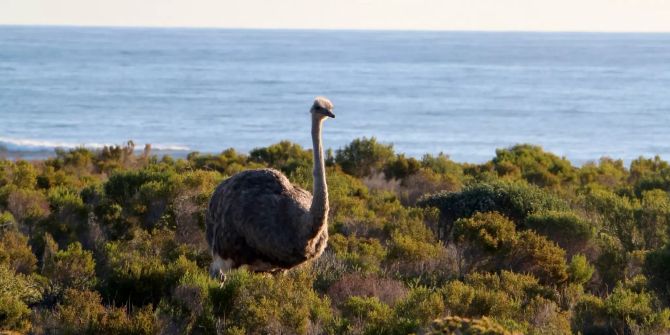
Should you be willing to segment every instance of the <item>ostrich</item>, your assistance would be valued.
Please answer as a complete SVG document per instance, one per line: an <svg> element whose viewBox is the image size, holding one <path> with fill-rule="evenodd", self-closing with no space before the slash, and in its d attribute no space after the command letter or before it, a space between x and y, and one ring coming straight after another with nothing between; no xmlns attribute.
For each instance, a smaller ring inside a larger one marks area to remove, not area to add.
<svg viewBox="0 0 670 335"><path fill-rule="evenodd" d="M317 97L310 110L314 165L313 172L313 196L307 191L292 185L285 175L274 169L247 170L234 175L220 184L216 189L210 201L206 219L206 236L213 258L210 270L211 276L224 278L227 271L246 265L249 270L257 272L275 272L289 269L309 260L320 256L325 249L328 237L327 220L329 209L321 134L322 122L329 117L334 118L332 102L323 97Z"/></svg>

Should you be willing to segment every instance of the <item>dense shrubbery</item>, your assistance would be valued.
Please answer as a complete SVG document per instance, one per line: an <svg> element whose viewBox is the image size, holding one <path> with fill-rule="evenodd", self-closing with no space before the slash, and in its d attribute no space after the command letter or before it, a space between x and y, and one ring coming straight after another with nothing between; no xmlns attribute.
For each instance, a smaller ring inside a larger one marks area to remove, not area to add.
<svg viewBox="0 0 670 335"><path fill-rule="evenodd" d="M462 334L661 334L670 332L670 164L658 158L638 158L627 169L621 161L607 158L579 167L536 146L525 145L499 150L491 161L483 164L458 164L442 154L418 159L395 153L392 146L364 138L326 155L330 196L330 240L326 252L319 260L277 276L250 273L243 269L231 272L223 284L209 277L206 269L211 260L204 237L204 217L209 196L218 183L233 174L249 168L270 167L282 170L296 185L311 189L311 152L294 143L283 142L242 155L231 148L217 155L193 153L182 159L153 156L149 147L137 155L132 143L95 152L84 149L58 150L54 158L35 162L0 160L0 330L42 334L396 334L419 333Z"/></svg>

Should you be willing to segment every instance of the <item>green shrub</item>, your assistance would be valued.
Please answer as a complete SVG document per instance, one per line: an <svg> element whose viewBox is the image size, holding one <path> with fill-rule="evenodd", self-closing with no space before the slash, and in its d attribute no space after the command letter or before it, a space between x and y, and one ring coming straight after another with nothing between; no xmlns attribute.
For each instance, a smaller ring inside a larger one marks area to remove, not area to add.
<svg viewBox="0 0 670 335"><path fill-rule="evenodd" d="M593 163L586 163L578 171L578 177L581 184L583 186L596 184L611 190L618 189L624 185L628 176L628 172L624 166L623 160L616 160L604 157L599 160L597 165Z"/></svg>
<svg viewBox="0 0 670 335"><path fill-rule="evenodd" d="M13 271L24 274L29 274L35 271L37 260L30 247L26 236L15 230L8 230L4 231L0 230L0 264L5 264Z"/></svg>
<svg viewBox="0 0 670 335"><path fill-rule="evenodd" d="M241 171L242 171L247 163L248 157L237 152L231 148L224 150L220 155L205 155L195 152L189 154L187 158L190 164L195 168L199 170L211 171L212 170L217 171L224 175L232 175Z"/></svg>
<svg viewBox="0 0 670 335"><path fill-rule="evenodd" d="M412 289L409 293L406 298L399 302L394 309L395 319L398 324L397 328L405 330L419 331L419 328L445 313L445 305L440 293L425 287L418 287Z"/></svg>
<svg viewBox="0 0 670 335"><path fill-rule="evenodd" d="M118 334L149 335L158 333L158 321L154 315L150 306L136 310L134 315L127 312L125 308L111 307L104 307L100 295L94 291L81 291L73 289L67 289L64 295L63 302L57 305L46 328L54 329L59 334Z"/></svg>
<svg viewBox="0 0 670 335"><path fill-rule="evenodd" d="M278 169L289 175L294 173L301 168L306 168L308 169L312 167L312 154L308 151L303 149L300 145L287 141L282 141L282 142L263 148L257 148L251 151L248 158L253 162L266 164L271 167Z"/></svg>
<svg viewBox="0 0 670 335"><path fill-rule="evenodd" d="M43 193L39 191L24 189L18 189L14 188L9 190L7 201L7 208L18 222L22 226L27 227L29 237L30 237L37 223L49 215L49 206Z"/></svg>
<svg viewBox="0 0 670 335"><path fill-rule="evenodd" d="M473 319L454 316L448 316L434 321L430 329L425 333L428 335L436 334L453 335L519 335L520 333L510 331L492 319L485 317L478 319Z"/></svg>
<svg viewBox="0 0 670 335"><path fill-rule="evenodd" d="M404 154L399 154L394 158L386 163L383 169L384 174L387 179L404 179L418 172L420 167L420 162L412 157L406 158Z"/></svg>
<svg viewBox="0 0 670 335"><path fill-rule="evenodd" d="M103 291L107 298L121 304L129 303L138 306L149 304L157 305L163 297L169 294L177 284L182 275L188 271L194 271L198 266L184 256L185 250L177 245L172 232L168 231L157 231L151 234L141 231L135 231L135 236L132 240L111 242L105 246L105 263L103 267Z"/></svg>
<svg viewBox="0 0 670 335"><path fill-rule="evenodd" d="M569 250L573 253L583 250L595 235L595 229L590 223L572 212L547 211L545 212L534 213L528 216L525 222L526 227L550 239L555 242L564 249Z"/></svg>
<svg viewBox="0 0 670 335"><path fill-rule="evenodd" d="M358 238L355 236L350 236L346 237L341 234L335 234L330 237L329 244L338 259L342 260L347 264L349 268L356 269L364 273L376 272L380 271L380 266L386 255L387 251L377 239L367 238Z"/></svg>
<svg viewBox="0 0 670 335"><path fill-rule="evenodd" d="M380 143L373 137L369 139L365 138L360 139L356 139L342 149L336 151L335 161L341 167L344 172L357 177L365 177L377 172L381 172L385 164L394 158L394 153L392 145L385 145Z"/></svg>
<svg viewBox="0 0 670 335"><path fill-rule="evenodd" d="M568 269L565 260L565 251L549 240L530 231L524 231L519 234L519 241L509 256L510 268L517 272L526 273L531 273L539 279L541 283L548 284L562 284L568 279Z"/></svg>
<svg viewBox="0 0 670 335"><path fill-rule="evenodd" d="M512 171L519 171L522 177L529 182L542 187L549 187L560 186L561 183L571 182L575 177L574 169L568 160L543 151L540 147L526 144L520 144L507 149L500 149L496 150L496 156L492 161L492 163L499 174L503 176L508 174Z"/></svg>
<svg viewBox="0 0 670 335"><path fill-rule="evenodd" d="M390 307L382 302L376 297L366 297L352 296L346 301L342 307L343 316L349 321L348 330L353 333L373 334L390 333L392 328L391 323L393 319L393 315Z"/></svg>
<svg viewBox="0 0 670 335"><path fill-rule="evenodd" d="M646 249L655 249L661 247L670 241L670 198L665 190L654 189L656 190L644 191L642 194L641 203L635 214L636 217L637 227L642 234L643 244Z"/></svg>
<svg viewBox="0 0 670 335"><path fill-rule="evenodd" d="M31 163L21 160L16 163L12 172L12 184L19 188L28 190L32 189L36 186L37 180L37 171Z"/></svg>
<svg viewBox="0 0 670 335"><path fill-rule="evenodd" d="M617 285L613 291L605 301L604 307L609 319L610 326L614 332L623 334L624 333L659 334L670 331L670 310L666 309L658 310L655 305L654 297L646 292L637 293L625 288L621 285Z"/></svg>
<svg viewBox="0 0 670 335"><path fill-rule="evenodd" d="M95 273L95 263L91 251L83 250L80 243L74 242L68 246L67 250L61 250L53 254L45 254L43 261L42 274L48 278L52 288L57 294L69 288L81 290L88 290L94 287L97 281Z"/></svg>
<svg viewBox="0 0 670 335"><path fill-rule="evenodd" d="M446 308L451 314L472 317L490 316L504 319L515 318L521 315L523 302L531 292L506 292L500 288L500 277L496 274L486 274L474 273L469 275L462 281L452 281L444 285L441 289Z"/></svg>
<svg viewBox="0 0 670 335"><path fill-rule="evenodd" d="M581 284L585 284L591 279L593 274L595 270L593 266L590 265L586 257L582 254L575 254L572 258L568 268L569 278L574 283Z"/></svg>
<svg viewBox="0 0 670 335"><path fill-rule="evenodd" d="M630 173L630 181L636 194L639 196L645 191L656 189L660 189L666 191L670 191L670 166L667 162L662 160L659 156L656 156L652 159L648 159L641 157L631 162Z"/></svg>
<svg viewBox="0 0 670 335"><path fill-rule="evenodd" d="M294 184L310 191L313 185L311 152L288 141L253 150L248 156L229 149L219 154L190 153L186 159L152 156L148 147L143 154L134 154L134 143L93 151L82 148L56 151L56 157L40 162L0 160L0 330L41 334L149 334L160 333L209 334L285 333L296 334L401 334L426 332L433 318L459 314L461 318L443 332L465 333L511 331L527 334L567 334L569 321L575 334L662 334L668 332L670 229L670 164L658 158L634 160L628 171L621 160L605 159L578 167L535 146L519 145L498 151L494 160L480 164L458 164L442 154L424 156L421 160L394 153L392 146L363 138L326 157L330 201L329 246L319 260L274 277L233 269L223 284L206 274L211 258L204 236L204 220L211 194L222 179L246 169L265 167L280 168ZM417 202L421 195L440 191Z"/></svg>
<svg viewBox="0 0 670 335"><path fill-rule="evenodd" d="M211 293L214 306L221 306L226 317L222 326L225 331L235 328L246 333L290 333L295 334L318 333L326 332L332 325L333 318L328 298L321 298L311 287L312 279L307 271L290 271L287 275L274 278L250 273L244 270L230 272L221 288Z"/></svg>
<svg viewBox="0 0 670 335"><path fill-rule="evenodd" d="M461 273L467 273L474 269L488 269L493 270L503 265L505 258L514 247L517 236L515 229L514 223L503 216L495 212L488 212L486 213L476 213L470 218L462 218L455 221L453 231L453 240L458 251L458 260L459 268Z"/></svg>
<svg viewBox="0 0 670 335"><path fill-rule="evenodd" d="M644 271L649 280L649 284L653 287L657 294L667 302L670 302L670 244L664 247L664 248L648 253L645 260Z"/></svg>
<svg viewBox="0 0 670 335"><path fill-rule="evenodd" d="M542 335L546 334L551 335L568 335L572 334L569 317L569 313L560 310L556 303L540 297L534 297L527 308L526 317L529 324L529 329L528 334L537 335Z"/></svg>
<svg viewBox="0 0 670 335"><path fill-rule="evenodd" d="M0 212L0 231L4 230L8 230L13 227L16 223L14 218L12 214L10 212L6 212L2 211L4 212Z"/></svg>
<svg viewBox="0 0 670 335"><path fill-rule="evenodd" d="M535 186L519 183L497 182L481 183L468 186L460 192L450 193L439 193L424 198L417 203L421 206L435 207L440 210L442 231L440 235L443 239L449 236L454 221L460 218L467 218L478 212L497 212L507 217L519 225L532 213L549 210L565 210L569 208L563 200Z"/></svg>
<svg viewBox="0 0 670 335"><path fill-rule="evenodd" d="M12 330L22 332L30 331L31 325L30 319L31 311L28 306L41 300L42 292L40 287L33 277L29 277L22 274L16 273L5 264L0 262L0 331L5 330Z"/></svg>
<svg viewBox="0 0 670 335"><path fill-rule="evenodd" d="M631 251L636 249L640 246L641 238L639 230L635 220L636 206L635 201L628 198L620 196L612 192L603 190L594 190L586 195L586 208L598 214L596 217L600 225L606 233L617 238L620 242L626 251Z"/></svg>
<svg viewBox="0 0 670 335"><path fill-rule="evenodd" d="M624 249L620 241L614 237L604 234L599 235L598 243L600 252L594 264L600 278L601 285L611 289L619 281L624 281L626 274L626 269L628 262L628 254Z"/></svg>

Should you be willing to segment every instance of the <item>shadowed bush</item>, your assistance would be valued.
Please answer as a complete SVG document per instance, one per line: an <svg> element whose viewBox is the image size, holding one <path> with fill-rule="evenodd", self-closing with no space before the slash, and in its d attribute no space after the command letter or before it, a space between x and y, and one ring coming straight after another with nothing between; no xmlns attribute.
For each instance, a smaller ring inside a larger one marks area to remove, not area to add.
<svg viewBox="0 0 670 335"><path fill-rule="evenodd" d="M520 183L498 182L480 183L465 187L462 191L453 193L445 192L427 196L418 202L418 206L429 207L435 207L439 209L441 214L441 230L439 236L443 239L447 238L451 231L455 220L472 216L475 212L490 212L494 211L502 214L514 221L518 225L522 224L530 214L548 210L567 210L568 206L566 202L555 196L535 186Z"/></svg>

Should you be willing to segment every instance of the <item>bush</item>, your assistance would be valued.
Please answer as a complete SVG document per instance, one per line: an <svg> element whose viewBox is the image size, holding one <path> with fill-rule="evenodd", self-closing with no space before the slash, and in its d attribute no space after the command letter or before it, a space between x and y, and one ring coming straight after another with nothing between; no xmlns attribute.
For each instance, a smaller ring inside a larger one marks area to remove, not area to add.
<svg viewBox="0 0 670 335"><path fill-rule="evenodd" d="M13 170L12 177L12 184L16 186L17 188L29 190L35 188L37 181L37 172L35 168L31 163L21 160L16 163Z"/></svg>
<svg viewBox="0 0 670 335"><path fill-rule="evenodd" d="M343 316L349 321L348 330L353 333L373 334L390 333L392 328L390 322L392 321L393 315L389 306L383 303L376 297L365 297L353 296L348 298L342 307Z"/></svg>
<svg viewBox="0 0 670 335"><path fill-rule="evenodd" d="M478 319L473 319L454 316L450 316L442 319L435 320L430 328L426 333L427 335L431 334L462 335L518 335L522 333L510 331L492 319L485 317Z"/></svg>
<svg viewBox="0 0 670 335"><path fill-rule="evenodd" d="M394 309L396 322L398 322L400 329L417 331L422 326L429 323L432 320L444 314L445 310L445 305L440 293L424 287L418 287L411 290L406 298L399 302Z"/></svg>
<svg viewBox="0 0 670 335"><path fill-rule="evenodd" d="M330 245L337 258L343 261L349 268L357 270L364 273L371 273L378 272L386 255L387 251L377 239L367 238L359 238L355 236L350 236L346 237L341 234L335 234L330 237Z"/></svg>
<svg viewBox="0 0 670 335"><path fill-rule="evenodd" d="M220 155L205 155L195 152L189 154L187 158L190 164L192 164L194 168L203 171L209 171L213 170L225 175L232 175L242 171L247 163L248 157L237 152L231 148L224 150Z"/></svg>
<svg viewBox="0 0 670 335"><path fill-rule="evenodd" d="M562 248L568 250L572 254L584 250L595 235L595 228L588 222L572 212L547 211L547 212L534 213L527 217L525 221L526 227L550 239L555 242Z"/></svg>
<svg viewBox="0 0 670 335"><path fill-rule="evenodd" d="M666 302L670 302L670 244L663 248L649 253L646 257L644 265L644 270L645 274L649 279L649 283L654 289Z"/></svg>
<svg viewBox="0 0 670 335"><path fill-rule="evenodd" d="M469 219L462 218L455 221L453 231L453 240L456 246L458 252L460 273L467 273L474 269L489 269L493 270L502 266L505 258L512 249L516 243L516 233L514 223L503 216L495 212L489 212L485 213L477 213Z"/></svg>
<svg viewBox="0 0 670 335"><path fill-rule="evenodd" d="M670 329L670 310L666 309L659 310L654 306L655 302L653 296L645 292L637 293L625 288L621 285L617 286L605 301L604 307L610 321L609 322L613 332L622 334L627 333L656 334L667 333Z"/></svg>
<svg viewBox="0 0 670 335"><path fill-rule="evenodd" d="M54 254L48 254L43 260L42 274L48 278L50 282L52 290L58 294L69 288L81 290L88 290L93 288L97 281L95 273L95 264L92 253L82 249L81 243L75 242L68 246L66 250L59 251Z"/></svg>
<svg viewBox="0 0 670 335"><path fill-rule="evenodd" d="M453 239L457 247L461 273L477 270L495 271L501 269L511 269L518 272L534 274L541 282L559 284L564 282L567 278L567 267L565 263L565 252L549 240L530 231L516 232L515 228L513 223L499 214L495 213L478 213L469 219L459 219L454 223Z"/></svg>
<svg viewBox="0 0 670 335"><path fill-rule="evenodd" d="M626 273L626 269L628 262L628 254L623 248L619 240L603 233L599 238L598 244L599 244L600 253L594 263L600 278L600 282L603 288L613 288L616 283L625 279Z"/></svg>
<svg viewBox="0 0 670 335"><path fill-rule="evenodd" d="M18 273L29 274L35 271L37 260L28 243L27 237L15 230L9 230L5 231L0 231L0 264L5 264L12 270Z"/></svg>
<svg viewBox="0 0 670 335"><path fill-rule="evenodd" d="M341 167L344 172L357 177L364 177L369 176L383 169L384 165L394 157L394 153L392 145L386 145L378 143L374 137L369 139L365 138L360 139L356 139L342 149L336 151L335 161Z"/></svg>
<svg viewBox="0 0 670 335"><path fill-rule="evenodd" d="M534 297L527 308L528 312L528 321L530 325L528 334L539 335L543 334L558 335L568 335L572 334L569 318L569 313L561 311L555 302L539 297Z"/></svg>
<svg viewBox="0 0 670 335"><path fill-rule="evenodd" d="M524 231L519 234L519 241L509 256L510 268L517 272L526 273L531 273L539 279L541 283L548 284L562 284L568 279L568 271L565 259L565 254L564 250L545 238L530 231Z"/></svg>
<svg viewBox="0 0 670 335"><path fill-rule="evenodd" d="M590 265L587 259L584 255L580 254L575 254L572 258L568 268L569 278L574 283L580 284L584 284L588 282L591 278L595 270L593 266Z"/></svg>
<svg viewBox="0 0 670 335"><path fill-rule="evenodd" d="M31 311L28 306L41 300L42 294L41 290L37 282L31 277L16 273L5 264L0 263L0 331L5 330L11 330L21 332L27 332L31 326L30 319Z"/></svg>
<svg viewBox="0 0 670 335"><path fill-rule="evenodd" d="M670 241L670 199L666 191L656 189L643 192L640 206L635 213L637 226L642 235L643 242L645 249L655 249L661 247Z"/></svg>
<svg viewBox="0 0 670 335"><path fill-rule="evenodd" d="M628 176L628 172L624 166L623 160L614 160L610 158L604 157L599 160L597 165L591 162L584 164L578 172L581 185L585 186L595 184L606 188L612 190L616 189L624 185Z"/></svg>
<svg viewBox="0 0 670 335"><path fill-rule="evenodd" d="M454 193L438 193L424 198L418 202L418 206L426 206L439 208L441 215L441 230L439 236L443 239L447 238L453 226L453 222L460 218L467 218L478 212L497 212L507 217L520 226L530 214L548 210L568 210L567 204L559 198L536 187L522 183L497 182L479 183L466 187L463 191Z"/></svg>
<svg viewBox="0 0 670 335"><path fill-rule="evenodd" d="M668 334L670 242L670 164L658 158L634 160L628 171L621 160L605 159L578 167L537 147L520 145L498 151L494 160L481 164L459 164L442 154L425 156L420 160L392 152L394 148L371 139L359 139L326 158L330 201L329 244L325 254L314 262L275 277L249 273L245 269L230 271L224 284L209 277L206 269L212 260L204 236L204 219L211 193L221 180L245 169L271 167L283 170L294 184L309 190L313 186L311 151L286 141L255 150L248 156L229 149L219 154L190 153L186 159L152 156L149 148L136 156L133 143L93 151L82 148L58 151L55 158L40 162L0 161L0 332L112 334L250 334L271 333L310 334L402 334L427 332L432 319L455 314L462 318L444 332L462 333L507 331L528 334L565 334L569 320L575 334ZM442 192L424 197L414 208L417 198L429 192Z"/></svg>
<svg viewBox="0 0 670 335"><path fill-rule="evenodd" d="M102 271L104 279L102 291L108 299L114 301L118 304L131 304L137 306L149 304L157 305L163 297L170 294L184 273L198 269L197 265L185 257L185 250L177 246L172 232L166 231L157 231L151 234L138 230L133 240L110 242L105 247L105 261Z"/></svg>
<svg viewBox="0 0 670 335"><path fill-rule="evenodd" d="M623 197L609 191L599 190L594 190L586 195L586 208L598 214L596 217L605 232L612 236L615 236L620 242L626 251L631 251L638 248L641 240L640 233L635 220L636 205L634 201L626 197Z"/></svg>
<svg viewBox="0 0 670 335"><path fill-rule="evenodd" d="M384 174L387 179L404 179L418 172L420 167L419 161L411 157L407 159L404 154L399 154L393 159L386 163L383 170Z"/></svg>
<svg viewBox="0 0 670 335"><path fill-rule="evenodd" d="M551 292L542 287L535 278L531 276L518 274L503 270L500 274L490 273L472 273L466 276L463 281L452 281L446 284L440 289L447 309L452 315L458 315L472 317L490 316L499 319L516 319L521 320L526 313L524 309L533 298L537 296L547 297L551 296Z"/></svg>
<svg viewBox="0 0 670 335"><path fill-rule="evenodd" d="M568 160L543 151L540 147L526 144L520 144L507 149L500 149L496 150L496 156L492 161L492 163L499 174L503 176L508 174L512 171L519 171L522 177L529 182L542 187L549 187L560 186L561 183L571 182L575 177L574 169Z"/></svg>
<svg viewBox="0 0 670 335"><path fill-rule="evenodd" d="M43 193L34 190L22 189L12 189L9 193L7 203L7 208L21 225L27 228L29 237L31 236L37 222L45 218L49 213L49 206Z"/></svg>
<svg viewBox="0 0 670 335"><path fill-rule="evenodd" d="M73 289L67 289L64 295L63 302L57 305L53 313L48 320L45 328L55 330L57 334L120 334L149 335L158 333L158 323L150 306L137 310L132 316L123 308L102 306L100 295L94 291L81 291Z"/></svg>
<svg viewBox="0 0 670 335"><path fill-rule="evenodd" d="M388 278L384 278L374 275L363 275L355 273L345 275L329 287L327 294L335 306L338 306L345 302L348 298L353 296L364 297L375 297L385 304L393 307L398 301L406 296L408 289L404 286L402 282Z"/></svg>
<svg viewBox="0 0 670 335"><path fill-rule="evenodd" d="M308 169L312 167L312 154L308 151L303 149L300 145L287 141L282 141L282 142L263 148L256 148L250 152L249 159L254 162L267 164L271 167L278 169L289 175L295 173L298 169L303 168Z"/></svg>
<svg viewBox="0 0 670 335"><path fill-rule="evenodd" d="M331 327L333 318L328 298L322 298L318 296L311 286L312 279L307 271L290 271L287 275L275 278L250 273L243 270L231 272L220 289L213 292L213 306L221 306L226 317L222 326L224 332L229 331L234 328L245 333L266 333L275 334L282 333L303 334L324 332Z"/></svg>

